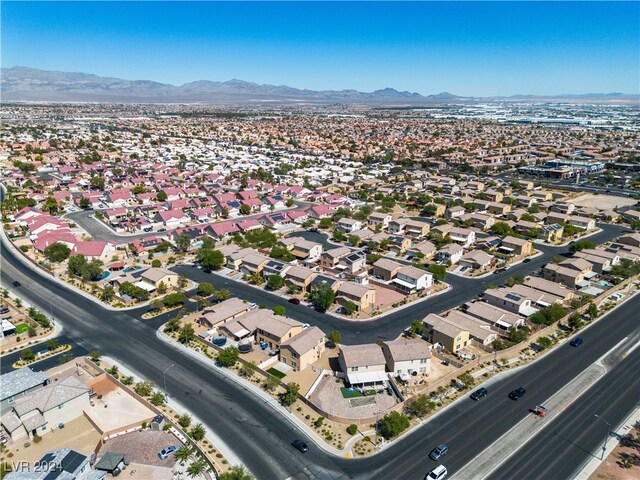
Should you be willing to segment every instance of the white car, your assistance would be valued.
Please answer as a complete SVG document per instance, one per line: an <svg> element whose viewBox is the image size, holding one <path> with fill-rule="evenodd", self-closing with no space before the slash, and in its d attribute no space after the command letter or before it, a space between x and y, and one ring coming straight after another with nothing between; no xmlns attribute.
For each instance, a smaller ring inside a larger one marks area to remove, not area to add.
<svg viewBox="0 0 640 480"><path fill-rule="evenodd" d="M433 469L426 475L425 480L442 480L447 477L448 471L443 465L439 465Z"/></svg>

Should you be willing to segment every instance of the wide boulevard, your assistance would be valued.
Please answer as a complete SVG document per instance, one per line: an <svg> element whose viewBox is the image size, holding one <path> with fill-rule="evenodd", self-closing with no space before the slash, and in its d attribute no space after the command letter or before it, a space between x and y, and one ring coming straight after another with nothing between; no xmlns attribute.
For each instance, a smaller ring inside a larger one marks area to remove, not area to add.
<svg viewBox="0 0 640 480"><path fill-rule="evenodd" d="M311 478L376 478L380 479L421 478L435 464L426 458L428 453L437 443L446 442L451 450L444 463L453 474L525 416L530 406L541 403L624 338L638 334L637 312L640 307L640 298L635 297L582 333L585 343L579 350L563 345L529 366L508 373L491 382L489 396L477 404L465 398L437 415L423 426L389 445L380 454L363 459L346 459L327 454L272 407L210 367L157 338L155 330L166 319L140 320L143 310L115 311L108 310L43 274L25 266L13 250L2 247L2 285L17 293L31 304L54 316L64 327L64 335L75 343L74 351L85 353L94 350L117 359L139 375L163 385L162 373L171 363L176 365L166 373L167 386L172 398L187 407L221 437L259 479ZM535 271L555 255L567 254L565 248L542 247L544 254L528 263L515 266L508 271L482 280L469 280L451 276L447 278L454 291L414 305L375 322L353 323L318 313L305 306L286 304L288 315L306 323L318 325L326 331L336 328L341 331L344 343L360 343L396 337L413 319L454 307L477 296L489 283L500 284L509 276ZM187 272L196 281L206 279L219 287L223 286L242 298L269 306L285 301L268 293L188 266L177 267ZM521 384L528 388L526 402L513 402L507 398L508 392ZM622 230L618 227L604 226L604 231L591 238L596 243L613 238ZM289 445L294 438L303 438L312 444L311 452L302 455ZM606 412L608 397L595 395L592 410ZM23 285L15 290L11 285L16 279ZM619 380L631 383L633 374Z"/></svg>

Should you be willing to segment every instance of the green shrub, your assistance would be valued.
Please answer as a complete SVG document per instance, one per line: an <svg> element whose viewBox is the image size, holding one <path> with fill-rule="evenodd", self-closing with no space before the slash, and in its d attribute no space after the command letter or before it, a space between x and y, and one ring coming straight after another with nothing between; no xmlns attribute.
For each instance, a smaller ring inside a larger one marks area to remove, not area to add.
<svg viewBox="0 0 640 480"><path fill-rule="evenodd" d="M357 425L353 424L352 424L347 427L347 431L350 435L354 435L357 433L358 429Z"/></svg>

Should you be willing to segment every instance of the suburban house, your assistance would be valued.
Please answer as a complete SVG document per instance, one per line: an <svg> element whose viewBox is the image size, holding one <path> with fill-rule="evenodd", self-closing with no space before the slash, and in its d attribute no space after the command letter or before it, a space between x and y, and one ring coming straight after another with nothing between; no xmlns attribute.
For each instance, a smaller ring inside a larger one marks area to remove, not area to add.
<svg viewBox="0 0 640 480"><path fill-rule="evenodd" d="M285 274L292 265L288 263L286 263L276 260L271 259L263 266L262 273L263 277L268 278L274 275L278 275L284 278Z"/></svg>
<svg viewBox="0 0 640 480"><path fill-rule="evenodd" d="M437 249L435 245L431 242L427 240L424 240L412 246L411 250L417 252L421 253L425 259L429 259L436 255Z"/></svg>
<svg viewBox="0 0 640 480"><path fill-rule="evenodd" d="M304 292L308 291L312 280L318 273L306 267L295 265L289 268L284 275L285 282L300 288L300 290Z"/></svg>
<svg viewBox="0 0 640 480"><path fill-rule="evenodd" d="M400 291L406 294L410 294L430 288L433 284L433 278L432 274L424 270L408 265L399 269L393 281L394 286Z"/></svg>
<svg viewBox="0 0 640 480"><path fill-rule="evenodd" d="M447 244L437 252L437 260L444 263L449 262L452 264L456 264L460 261L462 257L464 252L464 248L460 245L456 244Z"/></svg>
<svg viewBox="0 0 640 480"><path fill-rule="evenodd" d="M376 297L376 291L373 287L352 282L346 282L339 286L336 292L336 301L344 305L347 302L351 302L355 304L358 311L369 311L373 310Z"/></svg>
<svg viewBox="0 0 640 480"><path fill-rule="evenodd" d="M532 251L532 243L527 240L511 236L507 236L502 239L502 243L499 249L517 257L526 256L530 255Z"/></svg>
<svg viewBox="0 0 640 480"><path fill-rule="evenodd" d="M164 283L169 288L177 288L179 279L179 275L165 268L151 267L142 272L140 276L142 281L155 289L160 283Z"/></svg>
<svg viewBox="0 0 640 480"><path fill-rule="evenodd" d="M351 385L362 385L374 383L386 382L388 378L386 371L386 360L381 348L376 344L363 344L359 345L341 345L339 351L339 362L341 369L346 375L347 382Z"/></svg>
<svg viewBox="0 0 640 480"><path fill-rule="evenodd" d="M234 297L225 300L219 303L205 308L203 312L196 322L208 328L213 328L228 321L236 318L246 313L251 309L250 304L238 298Z"/></svg>
<svg viewBox="0 0 640 480"><path fill-rule="evenodd" d="M263 316L256 329L255 333L256 341L260 343L267 343L268 347L275 350L280 348L281 344L302 332L302 323L286 317L269 313Z"/></svg>
<svg viewBox="0 0 640 480"><path fill-rule="evenodd" d="M498 289L489 289L485 290L483 298L487 303L511 312L527 317L538 311L531 304L531 299L526 297L504 288Z"/></svg>
<svg viewBox="0 0 640 480"><path fill-rule="evenodd" d="M621 235L618 239L618 243L631 246L640 248L640 233L633 233L629 234Z"/></svg>
<svg viewBox="0 0 640 480"><path fill-rule="evenodd" d="M372 273L375 278L378 278L384 281L389 281L393 279L396 275L399 269L402 268L402 265L389 259L383 257L377 260L373 265L373 271Z"/></svg>
<svg viewBox="0 0 640 480"><path fill-rule="evenodd" d="M293 245L291 252L294 256L302 260L309 262L314 262L319 260L323 251L323 248L321 244L303 239L299 238Z"/></svg>
<svg viewBox="0 0 640 480"><path fill-rule="evenodd" d="M596 222L593 218L571 215L566 223L568 223L574 226L587 230L587 231L594 230L596 226Z"/></svg>
<svg viewBox="0 0 640 480"><path fill-rule="evenodd" d="M574 290L550 280L533 276L525 277L524 285L539 291L561 297L563 303L570 302L575 296L575 292Z"/></svg>
<svg viewBox="0 0 640 480"><path fill-rule="evenodd" d="M489 268L494 264L496 260L494 256L487 253L481 250L474 250L469 252L468 252L461 257L459 263L462 266L466 266L473 269L481 270L485 270Z"/></svg>
<svg viewBox="0 0 640 480"><path fill-rule="evenodd" d="M475 232L472 230L456 227L452 227L449 231L448 237L455 242L460 244L466 248L472 245L475 241Z"/></svg>
<svg viewBox="0 0 640 480"><path fill-rule="evenodd" d="M407 223L409 222L409 219L403 217L401 218L394 219L389 222L388 229L389 233L398 235L399 234L403 234Z"/></svg>
<svg viewBox="0 0 640 480"><path fill-rule="evenodd" d="M294 371L303 370L318 360L324 352L326 340L324 332L316 326L312 326L303 330L298 334L280 344L280 361L283 363L292 367Z"/></svg>
<svg viewBox="0 0 640 480"><path fill-rule="evenodd" d="M405 236L397 235L391 235L388 237L389 247L390 251L397 255L403 255L410 247L412 243L410 238Z"/></svg>
<svg viewBox="0 0 640 480"><path fill-rule="evenodd" d="M469 331L463 328L451 321L436 314L429 314L423 320L423 337L429 342L433 344L441 344L448 352L455 353L467 346L470 340Z"/></svg>
<svg viewBox="0 0 640 480"><path fill-rule="evenodd" d="M571 288L577 288L579 285L585 279L585 273L579 270L560 265L561 264L548 263L543 270L544 279L563 284L568 286Z"/></svg>
<svg viewBox="0 0 640 480"><path fill-rule="evenodd" d="M338 229L348 234L349 234L362 229L363 226L361 221L345 217L343 217L338 221L337 226Z"/></svg>
<svg viewBox="0 0 640 480"><path fill-rule="evenodd" d="M382 349L386 361L387 369L395 375L410 375L416 372L422 374L428 375L430 371L431 361L431 354L430 345L422 339L398 339L398 340L383 342Z"/></svg>
<svg viewBox="0 0 640 480"><path fill-rule="evenodd" d="M36 435L41 436L61 424L65 424L82 415L84 410L89 408L89 395L90 389L71 375L58 382L54 381L38 389L33 390L15 399L9 411L0 417L0 421L4 430L8 433L14 442L31 439Z"/></svg>
<svg viewBox="0 0 640 480"><path fill-rule="evenodd" d="M390 214L379 212L374 212L368 217L368 222L369 226L375 229L378 226L380 226L380 229L387 229L392 218Z"/></svg>
<svg viewBox="0 0 640 480"><path fill-rule="evenodd" d="M469 338L478 342L486 346L490 345L493 341L497 339L497 334L491 327L491 325L463 312L456 310L450 310L445 318L449 321L469 332Z"/></svg>
<svg viewBox="0 0 640 480"><path fill-rule="evenodd" d="M405 225L405 235L411 238L416 239L420 239L424 237L430 232L430 226L429 222L410 219Z"/></svg>
<svg viewBox="0 0 640 480"><path fill-rule="evenodd" d="M548 224L539 227L538 232L538 238L542 239L548 243L555 243L561 241L563 237L564 230L564 226L560 224L556 223Z"/></svg>
<svg viewBox="0 0 640 480"><path fill-rule="evenodd" d="M329 268L334 268L339 263L341 258L351 253L350 249L346 247L339 247L324 251L321 255L320 263L322 267Z"/></svg>
<svg viewBox="0 0 640 480"><path fill-rule="evenodd" d="M525 318L518 315L485 302L472 302L466 310L466 313L493 326L498 329L505 331L512 327L518 328L525 325Z"/></svg>
<svg viewBox="0 0 640 480"><path fill-rule="evenodd" d="M256 253L245 256L242 260L240 267L241 272L246 275L250 275L256 273L261 273L264 267L270 260L270 258L260 254Z"/></svg>
<svg viewBox="0 0 640 480"><path fill-rule="evenodd" d="M522 284L517 284L511 287L505 288L505 290L516 295L528 298L531 300L532 305L536 305L543 308L551 305L555 303L562 303L562 297L560 296L541 291Z"/></svg>
<svg viewBox="0 0 640 480"><path fill-rule="evenodd" d="M366 271L367 267L366 262L366 257L364 254L357 252L353 252L340 258L338 264L335 268L343 271L349 274L354 275Z"/></svg>
<svg viewBox="0 0 640 480"><path fill-rule="evenodd" d="M88 456L78 452L70 448L64 448L55 450L49 451L37 461L33 463L33 467L20 467L14 471L6 474L5 480L52 480L56 479L63 480L103 480L107 477L107 472L98 470L91 467L91 460Z"/></svg>
<svg viewBox="0 0 640 480"><path fill-rule="evenodd" d="M49 381L48 376L42 372L35 372L29 366L24 368L15 370L0 376L0 384L3 386L0 390L0 415L4 414L4 412L11 408L15 400L29 393L33 390L46 385Z"/></svg>

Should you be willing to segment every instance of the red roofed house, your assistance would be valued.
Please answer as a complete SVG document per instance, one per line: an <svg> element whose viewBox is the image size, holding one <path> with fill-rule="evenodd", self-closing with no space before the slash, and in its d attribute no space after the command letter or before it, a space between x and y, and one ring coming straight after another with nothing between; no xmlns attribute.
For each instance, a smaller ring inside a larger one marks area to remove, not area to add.
<svg viewBox="0 0 640 480"><path fill-rule="evenodd" d="M110 259L115 252L116 248L116 244L112 242L100 241L79 241L74 247L71 252L71 255L83 255L88 259L98 259L104 262Z"/></svg>

